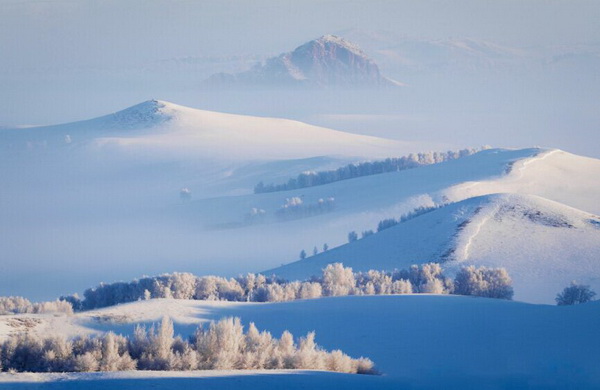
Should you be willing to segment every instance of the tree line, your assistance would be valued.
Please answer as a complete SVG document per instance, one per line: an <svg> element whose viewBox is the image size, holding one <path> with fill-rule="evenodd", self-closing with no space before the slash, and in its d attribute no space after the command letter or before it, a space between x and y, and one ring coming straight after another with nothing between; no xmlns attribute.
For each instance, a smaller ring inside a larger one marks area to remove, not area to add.
<svg viewBox="0 0 600 390"><path fill-rule="evenodd" d="M394 172L442 162L456 159L471 155L488 148L487 147L464 149L457 151L419 153L397 158L388 158L384 160L372 161L350 164L344 166L334 170L320 171L313 171L301 173L297 177L289 179L287 183L277 184L265 184L261 181L254 187L254 194L292 190L327 184L343 180L372 175L390 172Z"/></svg>
<svg viewBox="0 0 600 390"><path fill-rule="evenodd" d="M425 293L471 295L505 299L511 299L513 295L512 282L506 270L472 266L462 268L453 279L446 277L440 265L436 263L414 265L406 270L354 272L351 267L345 267L340 263L326 265L320 276L303 281L287 281L273 276L267 277L261 274L249 274L235 278L226 278L215 276L205 276L199 277L189 273L176 273L144 278L128 282L120 282L100 285L86 290L82 299L75 295L60 298L70 302L75 310L87 310L115 305L121 303L156 298L167 298L205 300L276 302L316 298L327 296Z"/></svg>
<svg viewBox="0 0 600 390"><path fill-rule="evenodd" d="M328 352L315 343L315 333L311 332L296 342L290 332L284 331L279 340L266 331L260 332L252 322L245 332L239 318L225 318L212 323L206 328L200 325L194 334L186 340L174 335L173 322L165 316L161 323L147 330L142 326L136 326L131 337L123 336L111 332L95 337L84 336L71 340L60 337L41 337L31 332L11 336L0 345L0 371L19 372L71 372L149 370L219 370L242 369L311 369L363 374L375 374L373 362L365 358L353 359L339 350Z"/></svg>

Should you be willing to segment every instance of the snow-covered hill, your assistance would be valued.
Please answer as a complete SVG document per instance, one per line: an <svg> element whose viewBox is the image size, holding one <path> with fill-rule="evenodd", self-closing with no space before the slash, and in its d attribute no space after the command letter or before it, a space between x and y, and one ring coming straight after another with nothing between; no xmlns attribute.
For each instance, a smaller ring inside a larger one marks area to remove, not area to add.
<svg viewBox="0 0 600 390"><path fill-rule="evenodd" d="M382 76L376 63L369 58L358 46L342 38L332 35L325 35L317 39L312 40L298 47L293 51L269 59L263 64L259 64L250 70L245 72L235 74L217 73L207 80L207 84L213 86L260 86L283 87L394 87L402 84Z"/></svg>
<svg viewBox="0 0 600 390"><path fill-rule="evenodd" d="M0 257L9 271L0 275L1 295L24 295L32 299L52 299L59 295L79 292L102 281L129 280L137 277L177 271L224 275L264 271L297 260L301 250L311 253L314 246L320 251L325 243L331 248L345 244L349 230L362 231L375 228L380 220L400 216L422 206L435 206L493 193L511 193L539 196L589 213L600 214L599 193L600 161L559 151L534 148L517 150L491 149L460 159L409 170L362 177L291 191L248 195L259 180L279 183L301 171L324 165L335 166L334 160L320 158L297 161L275 161L235 167L222 166L211 174L207 166L185 159L164 161L160 155L151 153L119 153L130 157L114 158L115 153L95 153L89 147L69 149L64 152L40 153L36 150L1 154L0 172L6 186L0 194ZM540 227L578 239L577 230ZM179 191L183 186L191 189L192 201L180 201ZM286 214L281 211L287 203L299 204L298 213ZM27 275L30 284L16 283L15 275ZM534 294L521 295L517 288L517 299L537 299ZM65 276L74 272L79 276L65 280ZM544 302L554 297L545 291ZM155 128L144 128L133 132L148 132ZM223 196L239 192L246 195Z"/></svg>
<svg viewBox="0 0 600 390"><path fill-rule="evenodd" d="M228 275L266 270L296 260L301 250L321 249L326 242L330 249L345 243L348 232L374 229L381 219L400 217L418 207L438 206L496 193L523 194L506 202L519 206L532 201L534 211L552 206L524 195L534 195L590 213L600 214L599 160L577 156L562 151L535 148L516 150L491 149L460 159L409 170L362 177L292 191L251 194L252 189L259 181L281 183L301 172L338 167L361 156L373 158L401 155L404 144L376 138L359 136L281 119L250 117L196 110L161 101L149 101L114 114L68 125L0 130L0 175L4 189L0 193L0 258L8 271L0 275L1 295L25 295L34 299L49 299L88 288L98 283L174 271ZM522 249L520 245L530 244L517 235L508 243L502 243L494 232L519 231L508 227L508 219L499 224L487 223L464 256L469 228L456 238L452 227L432 238L437 245L426 244L430 226L410 230L422 243L416 246L404 238L402 262L433 261L452 250L457 259L507 267L515 280L517 299L546 302L572 278L597 285L595 266L590 260L597 251L597 236L592 225L570 223L583 228L556 228L534 223L538 246ZM555 279L546 286L527 284L533 268L530 261L518 268L514 262L527 256L546 259L548 272L569 280ZM383 252L361 268L350 263L363 251L336 259L360 269L388 267L390 259ZM26 275L36 282L27 285L15 283L16 275ZM294 276L308 276L319 272L321 265L315 265L312 269ZM179 199L182 187L191 191L191 199ZM79 276L64 283L64 275L77 271ZM526 232L529 221L521 218L519 228ZM570 264L577 264L572 273L563 270ZM570 242L581 242L580 250L574 250ZM431 218L426 214L410 224ZM572 216L582 222L582 213ZM510 261L494 254L503 253ZM323 255L331 256L341 249Z"/></svg>
<svg viewBox="0 0 600 390"><path fill-rule="evenodd" d="M201 384L209 388L264 388L266 384L275 388L305 388L396 389L402 387L422 389L511 388L562 389L566 388L591 389L600 386L600 373L596 365L600 357L600 342L596 335L600 322L600 307L597 302L571 307L544 306L490 299L452 296L404 295L386 296L342 297L268 304L166 300L143 301L62 317L36 315L2 316L0 322L4 324L19 319L34 319L39 322L29 330L42 334L71 336L112 330L130 335L135 324L157 322L165 314L174 319L176 332L187 336L202 322L228 316L239 316L246 327L251 322L277 336L287 329L297 336L315 330L318 344L328 349L339 348L353 356L368 356L376 363L383 376L348 375L313 372L292 373L283 371L261 372L259 378L249 372L136 373L59 375L34 374L0 374L0 388L35 388L38 384L14 382L53 381L52 388L71 389L80 386L123 386L154 387L170 389Z"/></svg>
<svg viewBox="0 0 600 390"><path fill-rule="evenodd" d="M0 131L0 149L44 149L85 144L100 147L115 146L122 150L132 150L140 154L170 153L178 156L185 155L204 160L246 161L283 159L288 160L321 156L370 157L385 157L399 153L407 145L400 142L374 137L351 134L285 119L263 118L206 111L186 107L163 101L150 100L113 114L85 121L52 126L15 129L4 129Z"/></svg>
<svg viewBox="0 0 600 390"><path fill-rule="evenodd" d="M600 217L554 202L535 196L512 194L495 194L467 199L424 214L365 238L291 264L268 271L292 280L305 279L318 274L328 263L341 262L357 271L376 269L389 270L407 268L412 264L431 262L444 262L444 267L451 273L461 266L470 265L506 268L513 279L516 300L551 303L556 295L573 280L592 285L594 289L600 290Z"/></svg>

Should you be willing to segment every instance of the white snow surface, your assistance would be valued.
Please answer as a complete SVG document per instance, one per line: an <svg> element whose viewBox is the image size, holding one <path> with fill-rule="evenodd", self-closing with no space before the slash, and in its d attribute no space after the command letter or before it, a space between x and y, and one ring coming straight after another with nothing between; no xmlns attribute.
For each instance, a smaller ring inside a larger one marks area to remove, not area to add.
<svg viewBox="0 0 600 390"><path fill-rule="evenodd" d="M400 143L344 133L287 120L223 114L187 108L163 101L150 101L104 117L64 125L0 130L0 176L3 186L0 196L0 258L7 271L0 275L0 295L24 295L34 299L52 299L60 295L80 292L103 281L129 280L139 276L178 271L226 275L269 270L297 259L301 250L321 249L325 242L331 248L345 244L347 232L374 229L380 220L403 215L418 207L455 204L409 221L391 231L282 269L285 277L310 277L330 261L340 261L357 269L401 267L420 262L445 260L451 270L465 263L506 267L515 281L516 299L534 302L548 302L573 279L598 287L598 229L591 214L600 214L600 160L575 155L555 149L490 149L466 158L419 168L340 181L331 184L282 192L250 194L258 181L281 183L303 171L334 168L363 156L399 156ZM306 206L317 205L320 199L334 199L332 210L309 217L281 219L277 213L288 199L298 197ZM564 217L574 228L548 226L517 213L496 216L499 205ZM180 189L190 189L191 201L179 200ZM258 221L248 217L253 209L265 211ZM463 231L456 232L461 218L469 222ZM483 211L472 215L479 206ZM78 276L66 280L64 275Z"/></svg>
<svg viewBox="0 0 600 390"><path fill-rule="evenodd" d="M340 262L356 271L405 269L414 264L442 261L450 277L462 266L470 265L506 268L512 277L516 300L531 302L552 303L557 293L574 280L592 285L594 290L600 290L600 217L537 196L513 194L496 194L472 198L449 205L414 218L373 235L297 262L268 271L291 280L306 279L319 274L328 263Z"/></svg>
<svg viewBox="0 0 600 390"><path fill-rule="evenodd" d="M42 148L46 149L50 146L60 146L72 142L99 147L116 147L127 153L186 155L198 159L214 161L287 160L320 156L342 156L356 158L380 158L396 155L408 145L407 143L369 136L358 135L311 125L287 119L265 118L206 111L182 106L159 100L149 100L116 113L85 121L59 125L21 129L3 129L0 133L0 149ZM69 142L64 141L68 135Z"/></svg>
<svg viewBox="0 0 600 390"><path fill-rule="evenodd" d="M239 316L246 327L251 322L277 336L287 329L298 337L315 330L317 343L327 349L340 349L352 356L365 356L373 359L383 376L348 375L310 371L248 371L171 373L143 372L75 374L0 374L0 389L150 388L171 389L198 386L205 388L300 388L395 389L404 387L418 389L512 389L516 388L555 389L573 388L590 390L600 386L600 372L596 364L600 357L600 342L596 336L600 321L600 305L596 302L570 307L549 306L480 298L427 295L341 297L267 304L173 300L154 300L137 302L69 316L55 317L56 324L50 327L40 326L31 330L48 335L63 335L68 337L111 330L124 334L131 334L135 324L156 322L165 314L174 319L175 332L185 336L191 334L199 323L228 316ZM40 315L27 315L45 322L51 317ZM2 316L0 322L8 321L15 316Z"/></svg>

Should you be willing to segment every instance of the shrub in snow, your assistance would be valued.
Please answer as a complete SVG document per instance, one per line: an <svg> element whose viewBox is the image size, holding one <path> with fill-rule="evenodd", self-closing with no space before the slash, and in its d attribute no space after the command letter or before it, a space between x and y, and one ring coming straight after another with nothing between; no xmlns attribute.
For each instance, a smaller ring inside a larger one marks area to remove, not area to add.
<svg viewBox="0 0 600 390"><path fill-rule="evenodd" d="M507 272L504 268L493 268L468 266L462 268L457 274L454 282L455 294L462 295L469 295L494 298L506 299L511 300L514 293L512 286L512 282Z"/></svg>
<svg viewBox="0 0 600 390"><path fill-rule="evenodd" d="M49 314L58 313L73 314L73 307L71 303L64 300L59 300L46 302L32 303L24 297L14 297L0 297L0 315L5 314L18 314L22 313L39 314Z"/></svg>
<svg viewBox="0 0 600 390"><path fill-rule="evenodd" d="M212 323L206 328L200 326L189 341L173 336L173 322L166 316L157 327L153 325L148 332L142 327L136 327L133 336L128 338L110 332L97 338L84 337L70 341L60 338L44 338L31 334L11 336L0 345L0 369L4 371L57 372L119 371L128 370L184 370L207 369L322 369L341 372L368 374L374 373L372 361L364 358L353 359L339 351L328 352L316 345L314 332L310 333L296 344L292 334L285 331L279 340L273 338L269 332L260 332L252 322L245 333L239 318L227 318Z"/></svg>
<svg viewBox="0 0 600 390"><path fill-rule="evenodd" d="M566 287L562 292L557 295L556 299L557 305L571 305L589 302L593 299L596 294L588 285L582 285L577 283L573 281L570 286Z"/></svg>
<svg viewBox="0 0 600 390"><path fill-rule="evenodd" d="M122 336L115 335L113 332L109 332L103 336L101 344L101 353L99 361L99 371L121 371L132 370L136 368L136 363L130 356L126 348L127 339Z"/></svg>
<svg viewBox="0 0 600 390"><path fill-rule="evenodd" d="M454 289L452 280L443 276L443 271L440 265L436 263L428 263L421 265L414 265L409 268L411 269L398 271L394 279L402 279L410 281L413 292L420 293L426 293L445 294L452 293Z"/></svg>
<svg viewBox="0 0 600 390"><path fill-rule="evenodd" d="M321 297L323 293L321 284L314 282L302 282L298 294L298 299L310 299L317 298Z"/></svg>
<svg viewBox="0 0 600 390"><path fill-rule="evenodd" d="M399 279L401 280L397 280L392 283L391 293L394 294L412 294L413 292L412 285L409 280Z"/></svg>
<svg viewBox="0 0 600 390"><path fill-rule="evenodd" d="M431 279L421 286L421 293L436 294L442 294L446 293L443 282L439 279Z"/></svg>
<svg viewBox="0 0 600 390"><path fill-rule="evenodd" d="M148 332L144 327L136 327L130 339L110 332L96 338L83 337L71 341L60 338L43 338L30 334L12 336L0 344L0 370L6 371L57 372L119 371L128 370L185 370L208 369L315 369L366 374L373 374L373 364L368 358L352 359L340 351L328 352L320 348L315 342L315 333L311 332L296 344L291 333L286 330L278 341L268 332L260 332L252 322L245 333L239 318L227 318L212 323L206 328L200 326L188 342L180 337L173 337L173 322L165 316L159 325L153 325Z"/></svg>
<svg viewBox="0 0 600 390"><path fill-rule="evenodd" d="M190 189L186 187L181 189L179 195L180 193L180 199L183 201L190 201L192 196L191 190Z"/></svg>

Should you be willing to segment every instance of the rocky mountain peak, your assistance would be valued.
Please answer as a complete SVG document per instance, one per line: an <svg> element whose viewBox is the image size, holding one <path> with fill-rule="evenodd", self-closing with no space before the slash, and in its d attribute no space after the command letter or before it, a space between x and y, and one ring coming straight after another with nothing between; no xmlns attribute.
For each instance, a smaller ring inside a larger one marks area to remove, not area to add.
<svg viewBox="0 0 600 390"><path fill-rule="evenodd" d="M359 46L335 35L325 35L301 45L294 50L269 59L246 72L235 74L222 74L213 75L209 80L210 84L217 85L266 85L276 87L387 87L402 85L381 75L378 65L363 52Z"/></svg>

